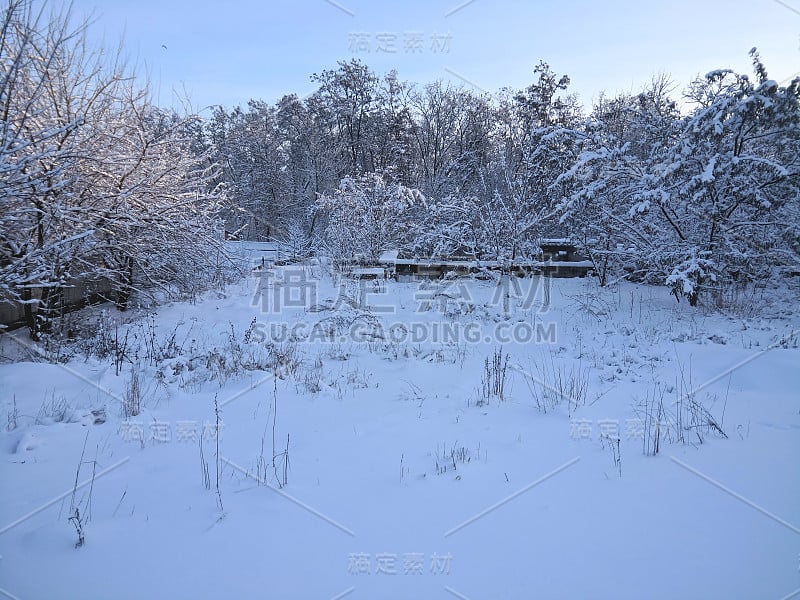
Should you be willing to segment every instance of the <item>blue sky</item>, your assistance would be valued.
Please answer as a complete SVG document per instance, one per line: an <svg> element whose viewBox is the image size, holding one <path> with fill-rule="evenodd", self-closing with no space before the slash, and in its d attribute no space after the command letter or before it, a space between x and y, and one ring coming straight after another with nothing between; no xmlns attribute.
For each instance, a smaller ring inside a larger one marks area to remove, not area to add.
<svg viewBox="0 0 800 600"><path fill-rule="evenodd" d="M668 73L681 89L695 76L725 66L750 73L748 49L758 46L771 77L782 82L800 71L800 0L677 0L665 1L579 0L408 0L392 3L361 0L284 0L211 2L182 0L74 0L75 16L95 14L92 37L114 46L123 34L126 50L141 72L148 71L161 105L174 104L173 90L187 90L196 109L217 103L230 107L256 97L272 103L288 92L302 96L314 90L309 75L336 66L337 61L358 58L381 74L396 68L401 79L424 83L441 78L492 92L504 86L521 89L533 81L533 68L541 58L557 72L571 76L571 88L587 106L603 89L608 93L637 91L658 72Z"/></svg>

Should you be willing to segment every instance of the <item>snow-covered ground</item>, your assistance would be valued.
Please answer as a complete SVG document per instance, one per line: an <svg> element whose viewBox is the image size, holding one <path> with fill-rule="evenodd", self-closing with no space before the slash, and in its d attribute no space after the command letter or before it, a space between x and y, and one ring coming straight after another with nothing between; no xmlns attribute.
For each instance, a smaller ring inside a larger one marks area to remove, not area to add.
<svg viewBox="0 0 800 600"><path fill-rule="evenodd" d="M0 436L0 594L13 598L493 598L786 598L800 591L800 360L796 288L762 291L728 316L679 303L664 289L625 284L603 290L591 279L379 283L337 282L317 266L278 269L196 302L167 305L116 327L121 315L103 314L93 343L74 343L63 363L34 362L23 331L2 337L2 354L20 361L0 365L0 409L5 426ZM139 374L141 411L132 406L132 370ZM764 306L759 315L747 309L753 302ZM77 549L78 524L86 541Z"/></svg>

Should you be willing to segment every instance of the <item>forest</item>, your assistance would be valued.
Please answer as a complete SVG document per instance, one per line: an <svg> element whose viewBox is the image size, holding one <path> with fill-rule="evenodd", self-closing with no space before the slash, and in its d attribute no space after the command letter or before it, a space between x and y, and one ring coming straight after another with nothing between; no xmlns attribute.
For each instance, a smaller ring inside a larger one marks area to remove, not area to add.
<svg viewBox="0 0 800 600"><path fill-rule="evenodd" d="M35 340L62 311L63 289L77 281L106 281L117 308L124 310L132 298L194 294L224 282L232 270L224 239L282 241L297 258L320 254L334 259L374 261L383 251L396 250L410 257L509 260L537 257L541 238L570 238L592 262L601 285L620 279L670 286L676 298L696 305L703 294L714 297L733 287L798 273L800 245L800 78L780 83L772 80L756 49L751 50L753 73L714 70L682 89L665 74L656 75L641 93L601 97L589 108L570 92L570 79L543 61L532 61L532 84L520 90L504 89L492 95L442 81L415 83L402 80L397 72L378 74L355 59L311 75L316 90L304 99L288 92L275 105L254 98L246 107L214 107L206 115L161 108L153 102L149 86L126 61L124 51L92 47L87 41L88 23L75 23L68 9L39 12L30 0L12 0L4 11L0 39L0 106L3 112L0 151L0 292L4 301L26 306L26 322Z"/></svg>

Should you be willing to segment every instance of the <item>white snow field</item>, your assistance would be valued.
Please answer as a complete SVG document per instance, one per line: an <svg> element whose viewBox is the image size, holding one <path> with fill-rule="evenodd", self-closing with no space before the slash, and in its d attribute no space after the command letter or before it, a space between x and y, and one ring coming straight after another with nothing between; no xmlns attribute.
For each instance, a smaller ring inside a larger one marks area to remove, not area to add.
<svg viewBox="0 0 800 600"><path fill-rule="evenodd" d="M22 599L227 598L300 599L444 598L778 599L800 596L800 362L796 282L741 297L725 314L677 302L666 289L625 283L601 290L594 279L453 280L433 282L336 281L317 265L278 268L192 303L176 303L131 314L85 312L83 326L99 328L94 341L60 348L61 363L39 360L22 330L2 336L2 355L16 360L0 365L0 451L0 596Z"/></svg>

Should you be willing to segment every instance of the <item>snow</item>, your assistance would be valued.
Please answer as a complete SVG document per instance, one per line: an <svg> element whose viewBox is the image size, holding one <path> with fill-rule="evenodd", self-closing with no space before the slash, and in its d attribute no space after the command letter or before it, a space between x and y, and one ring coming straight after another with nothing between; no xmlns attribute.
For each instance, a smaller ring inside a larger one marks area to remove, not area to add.
<svg viewBox="0 0 800 600"><path fill-rule="evenodd" d="M399 256L399 250L387 250L380 254L378 261L381 264L394 264L397 260Z"/></svg>
<svg viewBox="0 0 800 600"><path fill-rule="evenodd" d="M625 284L601 290L594 279L513 279L509 289L498 288L508 279L409 283L337 281L317 269L308 269L313 285L304 301L263 313L254 291L265 282L253 279L192 304L174 303L145 318L155 334L137 320L119 325L142 344L138 355L143 401L142 414L125 419L122 409L132 365L126 360L118 376L112 359L77 353L67 363L19 362L0 365L0 409L10 425L0 434L2 495L0 510L0 589L17 598L452 598L783 598L797 589L800 534L800 424L797 289L770 290L761 317L725 315L675 302L668 289ZM687 390L720 423L727 436L687 431L689 443L665 439L657 456L643 455L644 440L637 434L642 402L661 389L668 412ZM509 363L506 392L480 402L485 360L494 357L502 334ZM267 341L270 324L325 324L335 328L334 340ZM76 480L84 484L74 495L84 517L85 545L75 549L76 530L68 520ZM559 401L554 373L587 388L570 393L583 402ZM24 337L20 331L0 337L2 356L20 356ZM454 324L479 327L478 337L432 340ZM219 507L216 492L215 398L221 409ZM277 298L292 299L289 273L271 283ZM618 424L620 465L608 440L599 436ZM198 441L209 467L210 489L204 487ZM550 325L555 335L526 339L523 334ZM93 425L92 410L106 409L106 422ZM545 412L536 408L538 398L556 403ZM281 485L288 437L287 485ZM524 374L549 382L544 389ZM370 324L370 336L353 325Z"/></svg>
<svg viewBox="0 0 800 600"><path fill-rule="evenodd" d="M709 183L714 181L714 170L716 163L718 159L718 155L714 155L708 163L700 176L700 180L704 183Z"/></svg>

